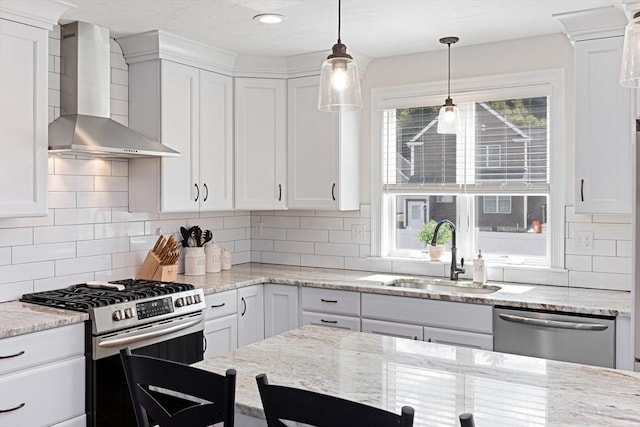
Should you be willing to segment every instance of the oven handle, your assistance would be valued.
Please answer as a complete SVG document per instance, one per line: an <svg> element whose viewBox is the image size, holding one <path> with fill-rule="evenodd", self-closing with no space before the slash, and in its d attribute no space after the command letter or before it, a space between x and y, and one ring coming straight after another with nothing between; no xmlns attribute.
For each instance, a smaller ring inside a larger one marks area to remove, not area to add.
<svg viewBox="0 0 640 427"><path fill-rule="evenodd" d="M570 329L592 331L601 331L606 330L609 326L596 323L582 323L561 321L538 319L501 313L499 316L503 320L518 323L551 328Z"/></svg>
<svg viewBox="0 0 640 427"><path fill-rule="evenodd" d="M204 321L201 317L197 319L175 325L159 330L147 332L144 332L121 338L116 338L102 341L97 344L98 346L107 348L120 346L133 343L160 336L188 328Z"/></svg>

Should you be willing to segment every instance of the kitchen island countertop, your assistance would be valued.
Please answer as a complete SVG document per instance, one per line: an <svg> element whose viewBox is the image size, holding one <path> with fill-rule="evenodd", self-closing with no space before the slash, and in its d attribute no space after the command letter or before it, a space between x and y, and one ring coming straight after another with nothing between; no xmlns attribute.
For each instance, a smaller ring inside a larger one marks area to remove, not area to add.
<svg viewBox="0 0 640 427"><path fill-rule="evenodd" d="M402 406L409 405L415 408L415 426L459 426L457 418L460 413L473 412L478 426L558 426L640 426L640 373L443 345L308 325L194 364L198 368L222 374L230 367L237 370L236 411L252 418L264 418L255 379L256 374L266 373L270 383L301 388L333 395L399 413Z"/></svg>

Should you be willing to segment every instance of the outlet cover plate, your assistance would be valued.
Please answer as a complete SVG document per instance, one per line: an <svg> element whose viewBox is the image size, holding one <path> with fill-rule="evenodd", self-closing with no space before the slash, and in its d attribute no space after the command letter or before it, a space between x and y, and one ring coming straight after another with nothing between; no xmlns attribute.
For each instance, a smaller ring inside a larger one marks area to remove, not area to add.
<svg viewBox="0 0 640 427"><path fill-rule="evenodd" d="M574 242L575 248L585 251L593 251L593 232L587 231L576 231L574 237Z"/></svg>

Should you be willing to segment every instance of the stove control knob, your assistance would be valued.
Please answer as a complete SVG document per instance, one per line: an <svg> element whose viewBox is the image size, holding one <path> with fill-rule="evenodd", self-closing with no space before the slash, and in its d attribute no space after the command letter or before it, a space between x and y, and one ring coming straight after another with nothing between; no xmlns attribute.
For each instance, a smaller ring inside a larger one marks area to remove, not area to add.
<svg viewBox="0 0 640 427"><path fill-rule="evenodd" d="M196 304L201 302L201 299L199 294L195 294L194 297L194 301Z"/></svg>
<svg viewBox="0 0 640 427"><path fill-rule="evenodd" d="M129 319L133 317L133 312L131 308L125 308L124 313L124 317L125 319Z"/></svg>
<svg viewBox="0 0 640 427"><path fill-rule="evenodd" d="M175 306L177 307L181 307L185 305L185 303L184 298L180 297L175 300Z"/></svg>
<svg viewBox="0 0 640 427"><path fill-rule="evenodd" d="M190 295L186 297L186 304L189 305L190 305L194 303L193 299L194 298Z"/></svg>
<svg viewBox="0 0 640 427"><path fill-rule="evenodd" d="M115 321L119 321L123 319L123 311L121 310L116 310L113 312L112 319Z"/></svg>

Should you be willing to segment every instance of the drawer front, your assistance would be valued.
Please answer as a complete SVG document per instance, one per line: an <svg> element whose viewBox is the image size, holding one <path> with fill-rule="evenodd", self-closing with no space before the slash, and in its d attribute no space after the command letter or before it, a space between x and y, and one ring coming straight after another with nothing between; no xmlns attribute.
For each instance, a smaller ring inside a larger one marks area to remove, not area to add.
<svg viewBox="0 0 640 427"><path fill-rule="evenodd" d="M311 324L321 326L330 327L355 331L360 331L360 318L357 318L332 314L320 313L316 313L303 311L301 317L302 325Z"/></svg>
<svg viewBox="0 0 640 427"><path fill-rule="evenodd" d="M54 363L38 368L31 369L0 377L0 410L18 408L9 412L0 413L0 426L27 427L47 426L65 421L80 416L85 413L85 357L80 357Z"/></svg>
<svg viewBox="0 0 640 427"><path fill-rule="evenodd" d="M363 317L381 320L387 320L402 323L408 323L441 328L493 334L493 323L492 306L415 298L384 295L362 293L362 309Z"/></svg>
<svg viewBox="0 0 640 427"><path fill-rule="evenodd" d="M463 347L466 347L491 351L493 350L493 335L452 330L424 327L424 341Z"/></svg>
<svg viewBox="0 0 640 427"><path fill-rule="evenodd" d="M0 340L0 375L61 359L84 355L84 323L77 324L21 335Z"/></svg>
<svg viewBox="0 0 640 427"><path fill-rule="evenodd" d="M382 321L367 319L362 319L362 332L366 332L381 335L423 341L423 327L421 326Z"/></svg>
<svg viewBox="0 0 640 427"><path fill-rule="evenodd" d="M325 313L331 313L356 316L360 316L360 293L356 292L326 289L303 287L301 290L301 310Z"/></svg>
<svg viewBox="0 0 640 427"><path fill-rule="evenodd" d="M211 294L205 296L206 307L205 312L205 319L208 320L222 317L237 313L237 294L235 290Z"/></svg>

